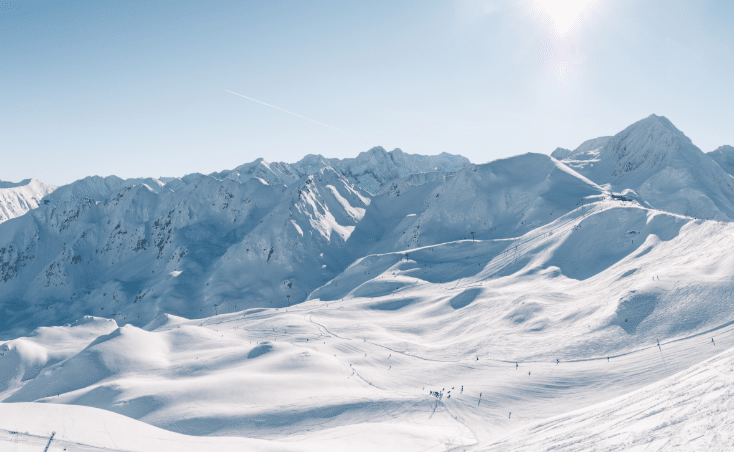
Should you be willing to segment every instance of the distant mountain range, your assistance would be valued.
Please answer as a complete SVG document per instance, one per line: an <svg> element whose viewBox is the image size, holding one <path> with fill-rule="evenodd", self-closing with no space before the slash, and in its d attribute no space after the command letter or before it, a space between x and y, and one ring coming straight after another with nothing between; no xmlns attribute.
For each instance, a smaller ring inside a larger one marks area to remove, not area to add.
<svg viewBox="0 0 734 452"><path fill-rule="evenodd" d="M0 330L73 320L85 313L143 325L164 311L190 318L252 307L277 307L302 302L357 260L371 254L403 251L458 240L515 238L558 219L584 203L614 197L654 209L691 217L729 221L734 218L734 179L663 116L651 115L613 136L589 140L573 151L558 149L551 155L527 154L478 165L457 155L421 156L376 147L352 159L331 159L310 155L295 164L269 163L262 159L211 175L193 174L179 178L135 179L89 177L57 189L32 181L1 189L14 191L13 205L21 206L5 216L26 214L0 225ZM711 154L726 163L728 147Z"/></svg>

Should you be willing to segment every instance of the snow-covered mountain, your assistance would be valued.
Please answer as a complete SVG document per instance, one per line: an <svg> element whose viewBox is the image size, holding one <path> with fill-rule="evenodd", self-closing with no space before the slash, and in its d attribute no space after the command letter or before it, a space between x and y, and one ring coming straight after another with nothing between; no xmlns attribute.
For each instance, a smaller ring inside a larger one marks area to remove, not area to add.
<svg viewBox="0 0 734 452"><path fill-rule="evenodd" d="M713 151L707 153L708 156L722 167L725 171L731 175L734 175L734 147L727 145L723 145Z"/></svg>
<svg viewBox="0 0 734 452"><path fill-rule="evenodd" d="M462 156L443 153L437 156L425 156L405 153L399 149L388 152L383 148L378 146L360 154L355 158L326 158L320 155L308 155L296 163L290 164L282 162L269 163L263 159L258 159L253 162L242 165L230 171L225 171L209 174L218 179L232 179L244 182L252 178L258 178L269 184L280 184L289 185L304 176L315 174L322 169L330 167L350 182L371 193L375 193L387 182L414 174L431 173L455 172L469 165L470 161Z"/></svg>
<svg viewBox="0 0 734 452"><path fill-rule="evenodd" d="M529 153L478 165L439 166L429 158L402 158L398 151L373 150L345 163L311 155L295 164L255 162L221 173L130 182L92 178L0 227L0 402L0 450L7 442L32 447L53 430L61 443L98 451L103 447L142 451L165 450L177 442L192 450L440 450L569 450L637 447L663 451L671 445L729 445L713 423L729 414L731 352L706 362L734 345L734 224L731 219L730 176L664 118L652 115L613 136L589 140L574 151L559 149L551 156ZM130 431L147 437L143 442L130 441ZM74 427L88 421L87 432Z"/></svg>
<svg viewBox="0 0 734 452"><path fill-rule="evenodd" d="M557 160L561 160L573 167L579 166L577 162L581 162L597 158L601 150L612 137L600 137L588 140L584 142L573 151L559 147L550 155Z"/></svg>
<svg viewBox="0 0 734 452"><path fill-rule="evenodd" d="M44 203L56 206L69 202L85 202L83 200L104 201L117 193L124 188L145 184L154 191L160 191L165 184L160 180L152 178L144 178L122 179L116 176L101 177L99 176L90 176L66 185L59 187L43 199Z"/></svg>
<svg viewBox="0 0 734 452"><path fill-rule="evenodd" d="M88 198L47 204L0 230L0 286L0 304L4 309L0 322L5 328L73 320L80 315L110 315L121 323L145 324L162 311L190 318L254 307L280 307L304 301L315 289L331 280L354 261L370 253L406 250L455 240L501 238L522 235L575 209L580 204L602 197L601 188L543 154L528 154L481 165L473 165L456 173L415 175L390 184L378 196L359 189L328 166L287 186L269 184L256 177L242 183L226 177L223 181L204 175L175 191L163 189L158 193L145 184L125 188L102 202Z"/></svg>
<svg viewBox="0 0 734 452"><path fill-rule="evenodd" d="M266 184L255 178L243 183L203 176L176 191L164 190L158 193L145 184L126 187L101 203L88 198L44 205L0 229L0 325L0 329L73 320L81 313L109 316L123 322L146 323L163 311L193 318L250 307L279 307L302 301L314 289L329 280L350 263L341 251L370 201L365 192L353 187L329 167L288 186Z"/></svg>
<svg viewBox="0 0 734 452"><path fill-rule="evenodd" d="M611 138L604 137L588 141L569 154L560 151L555 155L562 158L563 162L601 186L651 207L662 210L700 218L726 220L734 219L734 179L715 162L698 148L665 117L652 115L633 124Z"/></svg>
<svg viewBox="0 0 734 452"><path fill-rule="evenodd" d="M56 190L55 186L48 185L34 179L27 179L17 183L0 181L0 223L22 215L31 210L37 208L42 198Z"/></svg>

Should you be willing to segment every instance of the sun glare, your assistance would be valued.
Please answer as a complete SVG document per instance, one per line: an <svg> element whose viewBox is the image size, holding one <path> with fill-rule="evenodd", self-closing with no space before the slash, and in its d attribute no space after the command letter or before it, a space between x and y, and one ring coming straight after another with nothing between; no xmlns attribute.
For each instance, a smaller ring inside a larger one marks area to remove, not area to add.
<svg viewBox="0 0 734 452"><path fill-rule="evenodd" d="M563 34L567 32L576 20L578 16L593 0L535 0L550 16L553 21L558 34Z"/></svg>

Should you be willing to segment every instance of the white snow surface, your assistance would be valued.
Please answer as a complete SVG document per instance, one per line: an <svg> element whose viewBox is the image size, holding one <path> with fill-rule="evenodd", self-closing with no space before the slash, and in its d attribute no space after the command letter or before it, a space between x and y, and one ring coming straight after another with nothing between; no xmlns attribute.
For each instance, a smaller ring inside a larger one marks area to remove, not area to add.
<svg viewBox="0 0 734 452"><path fill-rule="evenodd" d="M17 183L0 181L0 223L4 222L10 219L18 217L33 209L37 208L42 198L51 193L57 188L54 186L48 185L34 179L27 179Z"/></svg>
<svg viewBox="0 0 734 452"><path fill-rule="evenodd" d="M734 379L734 223L686 215L671 198L648 196L643 184L659 181L659 171L688 171L682 196L701 192L723 216L726 184L705 185L699 168L683 168L681 155L717 174L661 117L650 117L620 135L584 146L610 173L564 163L546 155L526 154L447 172L413 174L386 182L375 192L366 191L329 165L286 185L255 177L244 180L198 175L174 190L155 190L145 183L124 188L101 202L85 199L48 204L0 225L0 415L0 450L37 450L55 430L58 444L70 450L401 450L730 450L734 445L730 410Z"/></svg>

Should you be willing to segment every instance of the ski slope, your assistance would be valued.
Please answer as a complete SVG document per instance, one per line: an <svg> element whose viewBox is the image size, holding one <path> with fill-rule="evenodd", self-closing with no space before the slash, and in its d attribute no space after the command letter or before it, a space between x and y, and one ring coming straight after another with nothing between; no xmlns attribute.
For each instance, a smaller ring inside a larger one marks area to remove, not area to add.
<svg viewBox="0 0 734 452"><path fill-rule="evenodd" d="M734 350L729 349L704 362L631 393L591 407L576 411L525 427L504 440L480 449L490 451L540 451L544 450L573 451L593 450L602 451L627 450L730 450L734 444L734 407L733 403L734 363Z"/></svg>

